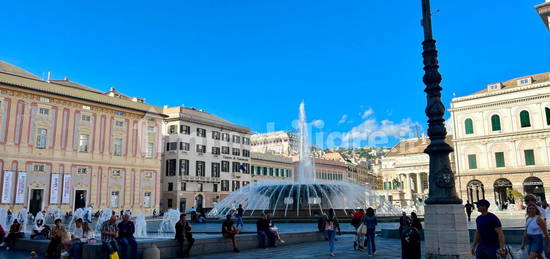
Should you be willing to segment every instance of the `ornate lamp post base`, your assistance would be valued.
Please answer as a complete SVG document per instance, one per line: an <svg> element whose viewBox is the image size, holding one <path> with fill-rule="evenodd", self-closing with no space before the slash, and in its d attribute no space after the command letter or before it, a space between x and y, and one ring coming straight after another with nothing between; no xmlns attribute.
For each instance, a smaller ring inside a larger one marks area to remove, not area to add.
<svg viewBox="0 0 550 259"><path fill-rule="evenodd" d="M424 229L426 246L426 258L431 259L443 259L467 259L471 258L469 236L466 219L463 206L459 204L427 204L425 207L425 225Z"/></svg>

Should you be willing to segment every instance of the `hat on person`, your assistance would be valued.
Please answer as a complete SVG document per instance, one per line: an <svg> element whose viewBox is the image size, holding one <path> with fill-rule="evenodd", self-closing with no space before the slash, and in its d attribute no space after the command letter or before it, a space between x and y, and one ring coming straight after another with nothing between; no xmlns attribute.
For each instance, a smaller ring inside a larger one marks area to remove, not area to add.
<svg viewBox="0 0 550 259"><path fill-rule="evenodd" d="M132 214L130 210L127 210L123 212L123 216L124 215L132 216L130 215Z"/></svg>
<svg viewBox="0 0 550 259"><path fill-rule="evenodd" d="M475 205L488 207L490 206L490 202L484 199L480 200L474 203L477 204Z"/></svg>

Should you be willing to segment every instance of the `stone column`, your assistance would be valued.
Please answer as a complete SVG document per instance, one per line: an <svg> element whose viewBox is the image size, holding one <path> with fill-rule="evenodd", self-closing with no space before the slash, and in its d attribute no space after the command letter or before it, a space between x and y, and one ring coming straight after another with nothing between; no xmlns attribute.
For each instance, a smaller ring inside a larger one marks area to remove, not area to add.
<svg viewBox="0 0 550 259"><path fill-rule="evenodd" d="M419 196L423 193L423 187L421 173L418 173L416 174L417 178L417 192Z"/></svg>

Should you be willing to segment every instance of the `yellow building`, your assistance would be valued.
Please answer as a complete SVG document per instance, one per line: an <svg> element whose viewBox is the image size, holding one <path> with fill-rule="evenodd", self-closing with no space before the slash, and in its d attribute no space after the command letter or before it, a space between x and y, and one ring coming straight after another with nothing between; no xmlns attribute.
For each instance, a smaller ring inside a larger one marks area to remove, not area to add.
<svg viewBox="0 0 550 259"><path fill-rule="evenodd" d="M94 211L108 207L117 210L129 209L135 212L151 213L153 209L158 209L160 194L160 128L163 116L161 108L145 104L142 98L132 98L119 93L113 87L106 93L67 80L51 80L45 81L27 71L4 62L0 62L0 195L0 207L7 208L17 211L25 207L34 213L47 208L58 207L63 212L72 211L80 207L93 206Z"/></svg>

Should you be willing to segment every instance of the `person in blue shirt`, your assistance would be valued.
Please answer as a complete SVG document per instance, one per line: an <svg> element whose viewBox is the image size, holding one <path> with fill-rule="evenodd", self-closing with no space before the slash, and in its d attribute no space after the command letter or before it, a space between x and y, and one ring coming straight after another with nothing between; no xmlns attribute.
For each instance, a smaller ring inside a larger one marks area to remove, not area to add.
<svg viewBox="0 0 550 259"><path fill-rule="evenodd" d="M482 199L476 203L478 211L481 213L476 220L477 229L475 235L471 250L472 255L475 255L477 259L497 259L497 252L503 256L506 256L505 241L501 223L497 216L487 211L490 205L490 203L486 200Z"/></svg>
<svg viewBox="0 0 550 259"><path fill-rule="evenodd" d="M134 235L135 231L135 227L134 223L130 220L131 212L128 210L123 213L123 219L118 225L118 241L120 248L121 255L119 256L123 259L137 259L137 243L133 235Z"/></svg>
<svg viewBox="0 0 550 259"><path fill-rule="evenodd" d="M363 219L363 224L367 226L367 230L366 237L365 241L367 249L368 256L372 256L376 254L375 239L375 234L377 223L377 219L375 215L375 212L373 208L369 207L366 211L366 213Z"/></svg>

